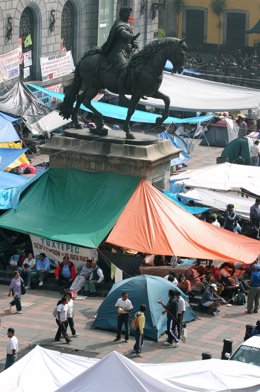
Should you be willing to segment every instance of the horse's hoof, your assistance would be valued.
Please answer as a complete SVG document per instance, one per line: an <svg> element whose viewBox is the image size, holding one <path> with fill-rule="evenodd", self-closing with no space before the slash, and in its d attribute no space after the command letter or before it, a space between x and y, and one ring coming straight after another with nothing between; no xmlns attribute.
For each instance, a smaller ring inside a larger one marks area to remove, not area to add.
<svg viewBox="0 0 260 392"><path fill-rule="evenodd" d="M89 130L91 133L99 136L107 136L108 134L108 128L106 127L98 128L90 127Z"/></svg>
<svg viewBox="0 0 260 392"><path fill-rule="evenodd" d="M128 132L126 134L126 139L133 139L131 140L135 139L135 136L132 134L134 133Z"/></svg>

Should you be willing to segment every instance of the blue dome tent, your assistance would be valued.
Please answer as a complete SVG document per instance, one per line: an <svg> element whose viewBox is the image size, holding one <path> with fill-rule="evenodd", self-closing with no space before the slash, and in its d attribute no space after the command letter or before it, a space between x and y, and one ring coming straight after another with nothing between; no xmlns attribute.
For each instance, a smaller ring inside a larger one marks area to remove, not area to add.
<svg viewBox="0 0 260 392"><path fill-rule="evenodd" d="M186 300L187 298L184 293L183 293L169 281L160 277L145 275L141 275L139 276L133 277L114 284L114 285L100 306L98 310L96 318L92 325L92 328L110 331L116 331L117 327L117 314L115 310L115 304L118 298L120 298L123 292L128 292L129 296L134 308L130 315L130 320L132 320L135 314L139 309L139 307L142 303L147 305L146 314L146 324L144 332L144 336L157 341L166 329L166 316L162 315L163 307L157 301L162 300L165 304L168 300L168 294L169 288L180 292L182 297ZM193 310L187 305L187 308L184 320L187 322L195 320L195 315Z"/></svg>

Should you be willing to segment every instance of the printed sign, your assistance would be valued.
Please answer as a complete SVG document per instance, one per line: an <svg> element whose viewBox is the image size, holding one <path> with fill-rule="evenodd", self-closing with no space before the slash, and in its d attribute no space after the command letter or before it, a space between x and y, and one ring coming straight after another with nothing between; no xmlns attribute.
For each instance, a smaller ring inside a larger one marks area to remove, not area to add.
<svg viewBox="0 0 260 392"><path fill-rule="evenodd" d="M77 266L84 262L89 258L98 259L98 254L96 249L92 249L80 247L76 245L69 244L55 241L41 238L36 236L30 235L31 240L33 249L33 252L35 257L42 252L46 254L46 256L53 262L51 263L56 265L63 260L64 255L68 254L70 260Z"/></svg>
<svg viewBox="0 0 260 392"><path fill-rule="evenodd" d="M16 49L6 54L2 55L0 55L0 83L13 79L18 77L20 73L19 68L19 59L20 53L19 48Z"/></svg>
<svg viewBox="0 0 260 392"><path fill-rule="evenodd" d="M99 0L99 4L98 23L98 46L100 46L105 42L108 37L111 28L113 23L114 15L114 1L112 0Z"/></svg>
<svg viewBox="0 0 260 392"><path fill-rule="evenodd" d="M22 53L24 54L23 55L24 67L28 67L32 66L32 52L31 50L27 52Z"/></svg>
<svg viewBox="0 0 260 392"><path fill-rule="evenodd" d="M74 63L72 56L71 51L61 53L58 55L46 57L41 57L40 59L42 79L44 81L60 77L69 74L73 72L75 68Z"/></svg>

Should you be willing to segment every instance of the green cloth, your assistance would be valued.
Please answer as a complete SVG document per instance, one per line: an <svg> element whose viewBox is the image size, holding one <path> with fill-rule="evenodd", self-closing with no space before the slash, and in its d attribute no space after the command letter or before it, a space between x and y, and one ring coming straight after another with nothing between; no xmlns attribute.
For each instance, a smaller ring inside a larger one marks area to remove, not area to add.
<svg viewBox="0 0 260 392"><path fill-rule="evenodd" d="M250 152L249 139L247 138L241 137L243 138L239 138L235 139L228 144L224 149L220 157L227 158L230 163L243 164L250 165ZM240 158L241 156L242 160Z"/></svg>
<svg viewBox="0 0 260 392"><path fill-rule="evenodd" d="M0 226L12 230L36 235L40 237L87 247L96 248L104 239L113 227L128 201L138 185L140 178L112 173L89 173L73 169L63 168L51 169L47 171L42 177L30 190L20 202L17 209L9 211L0 217Z"/></svg>

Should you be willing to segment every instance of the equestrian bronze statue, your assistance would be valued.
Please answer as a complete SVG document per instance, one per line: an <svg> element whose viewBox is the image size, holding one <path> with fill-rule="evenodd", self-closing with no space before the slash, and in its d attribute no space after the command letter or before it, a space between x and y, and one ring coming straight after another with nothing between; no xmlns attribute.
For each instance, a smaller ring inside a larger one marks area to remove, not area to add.
<svg viewBox="0 0 260 392"><path fill-rule="evenodd" d="M137 41L138 35L134 35L132 28L128 21L131 11L130 7L122 7L120 10L120 18L116 21L112 27L108 38L104 45L100 48L93 49L86 53L76 66L74 79L70 91L65 96L64 102L59 107L60 115L67 119L72 118L76 128L80 126L78 119L78 112L81 104L83 104L94 113L96 128L90 131L98 135L107 135L108 130L104 125L103 116L92 105L91 100L97 95L100 90L105 89L121 96L130 95L127 115L124 123L123 128L126 133L126 138L133 140L134 136L130 131L130 120L140 99L144 96L158 98L164 101L165 107L162 115L157 118L156 124L162 124L169 114L170 98L159 91L163 76L163 71L166 61L169 60L173 63L175 72L179 71L183 68L185 54L187 49L186 44L183 39L169 38L156 39L137 53L138 45Z"/></svg>

